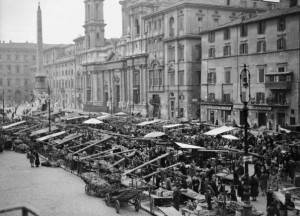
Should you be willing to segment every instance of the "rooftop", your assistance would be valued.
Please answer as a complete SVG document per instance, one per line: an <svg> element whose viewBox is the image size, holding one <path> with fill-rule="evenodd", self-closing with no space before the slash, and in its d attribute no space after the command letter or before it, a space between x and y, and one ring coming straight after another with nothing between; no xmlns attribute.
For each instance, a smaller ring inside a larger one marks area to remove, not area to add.
<svg viewBox="0 0 300 216"><path fill-rule="evenodd" d="M278 17L289 15L293 14L300 13L300 6L295 6L295 7L280 9L276 9L262 13L260 13L253 17L241 17L231 22L221 25L217 27L206 30L200 33L205 33L211 31L213 31L229 27L231 27L239 25L242 23L251 23L263 20L266 20Z"/></svg>

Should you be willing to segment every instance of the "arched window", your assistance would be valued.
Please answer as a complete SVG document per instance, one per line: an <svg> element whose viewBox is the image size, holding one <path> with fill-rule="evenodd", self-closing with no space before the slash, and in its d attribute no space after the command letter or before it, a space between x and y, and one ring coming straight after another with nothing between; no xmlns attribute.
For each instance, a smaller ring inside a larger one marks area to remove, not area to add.
<svg viewBox="0 0 300 216"><path fill-rule="evenodd" d="M99 14L99 5L100 4L96 3L95 10L95 18L97 21L99 17L98 12Z"/></svg>
<svg viewBox="0 0 300 216"><path fill-rule="evenodd" d="M96 37L98 40L100 37L100 36L99 32L97 32Z"/></svg>
<svg viewBox="0 0 300 216"><path fill-rule="evenodd" d="M169 35L170 37L174 37L175 30L174 27L174 19L172 16L169 21Z"/></svg>
<svg viewBox="0 0 300 216"><path fill-rule="evenodd" d="M139 35L140 33L140 27L138 19L135 19L135 23L136 35Z"/></svg>

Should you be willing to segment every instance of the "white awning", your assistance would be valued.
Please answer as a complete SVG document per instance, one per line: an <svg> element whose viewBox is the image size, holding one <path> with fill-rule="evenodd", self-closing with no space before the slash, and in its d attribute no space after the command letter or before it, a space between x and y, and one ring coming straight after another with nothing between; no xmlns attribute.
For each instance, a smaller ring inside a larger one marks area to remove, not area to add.
<svg viewBox="0 0 300 216"><path fill-rule="evenodd" d="M291 133L291 130L286 129L279 126L279 131L287 133Z"/></svg>
<svg viewBox="0 0 300 216"><path fill-rule="evenodd" d="M240 139L234 136L229 134L230 135L222 135L223 138L231 140L238 140Z"/></svg>
<svg viewBox="0 0 300 216"><path fill-rule="evenodd" d="M209 131L203 134L207 135L216 136L216 135L231 131L235 129L234 127L228 126L221 126L223 127L216 128Z"/></svg>
<svg viewBox="0 0 300 216"><path fill-rule="evenodd" d="M139 126L144 126L154 124L162 121L159 119L155 119L151 121L145 121L138 124L136 125Z"/></svg>
<svg viewBox="0 0 300 216"><path fill-rule="evenodd" d="M166 134L162 132L158 132L157 131L149 133L148 134L143 137L145 138L156 138L166 135Z"/></svg>
<svg viewBox="0 0 300 216"><path fill-rule="evenodd" d="M92 118L83 122L85 124L91 124L95 125L99 124L103 124L103 122L95 118Z"/></svg>
<svg viewBox="0 0 300 216"><path fill-rule="evenodd" d="M206 148L198 146L187 144L176 142L174 143L177 144L180 148L187 149L200 149L205 150Z"/></svg>
<svg viewBox="0 0 300 216"><path fill-rule="evenodd" d="M49 127L46 127L48 128L44 128L36 131L31 132L30 137L39 135L45 133L49 132ZM51 126L51 130L52 132L58 129L56 126Z"/></svg>
<svg viewBox="0 0 300 216"><path fill-rule="evenodd" d="M127 116L129 115L123 112L119 112L114 114L116 116Z"/></svg>
<svg viewBox="0 0 300 216"><path fill-rule="evenodd" d="M164 125L163 128L165 129L169 129L179 127L183 125L184 124L172 124L168 125Z"/></svg>
<svg viewBox="0 0 300 216"><path fill-rule="evenodd" d="M35 140L39 142L41 141L45 141L48 140L52 138L54 138L58 136L62 135L66 133L65 131L61 131L61 132L51 134L37 139Z"/></svg>
<svg viewBox="0 0 300 216"><path fill-rule="evenodd" d="M5 129L3 130L7 129L20 125L26 123L26 121L22 121L14 123L1 127L3 128L1 129Z"/></svg>

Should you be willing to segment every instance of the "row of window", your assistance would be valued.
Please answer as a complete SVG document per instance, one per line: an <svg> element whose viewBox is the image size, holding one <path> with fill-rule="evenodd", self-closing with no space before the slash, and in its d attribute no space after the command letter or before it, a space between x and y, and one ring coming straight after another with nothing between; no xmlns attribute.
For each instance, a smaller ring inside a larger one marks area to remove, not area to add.
<svg viewBox="0 0 300 216"><path fill-rule="evenodd" d="M286 27L286 22L284 17L282 17L278 19L277 26L277 30L278 32L282 32L285 31ZM257 23L257 34L265 34L266 28L266 23L265 21L261 21ZM241 24L240 29L240 36L243 37L247 37L248 35L248 25L246 24ZM226 40L230 40L231 36L231 29L229 28L227 28L223 30L223 39ZM215 42L215 32L213 31L208 33L208 42L212 43Z"/></svg>
<svg viewBox="0 0 300 216"><path fill-rule="evenodd" d="M55 80L54 82L53 80L52 86L55 88L73 88L74 86L74 81L72 80Z"/></svg>
<svg viewBox="0 0 300 216"><path fill-rule="evenodd" d="M257 82L260 83L264 83L265 81L265 74L267 66L265 65L258 65L257 68ZM216 69L214 68L210 68L207 75L207 83L210 84L216 84L217 78L216 73ZM224 70L224 84L231 84L231 74L232 68L230 67L225 67ZM279 74L287 71L287 64L285 63L280 63L278 64L277 65L277 71ZM274 82L279 81L289 81L285 79L283 80L281 79L284 79L279 76L278 80L269 80Z"/></svg>
<svg viewBox="0 0 300 216"><path fill-rule="evenodd" d="M264 39L258 39L256 48L257 46L256 52L259 53L266 52L266 40ZM279 37L277 40L277 50L280 51L285 50L286 48L286 41L285 37ZM248 54L248 42L241 42L239 48L239 54ZM223 48L223 56L231 56L231 47L230 43L226 44L225 44ZM209 48L208 53L208 57L211 58L216 57L216 51L214 46L213 46Z"/></svg>
<svg viewBox="0 0 300 216"><path fill-rule="evenodd" d="M73 76L74 74L73 70L72 69L70 70L65 70L52 72L52 76L71 76L69 75Z"/></svg>
<svg viewBox="0 0 300 216"><path fill-rule="evenodd" d="M20 73L21 71L21 66L19 65L13 65L15 66L11 65L6 65L6 69L4 66L5 65L0 65L0 70L6 70L10 73L13 72ZM26 64L24 67L24 71L27 71L28 70L28 66Z"/></svg>
<svg viewBox="0 0 300 216"><path fill-rule="evenodd" d="M184 45L180 44L179 44L178 49L177 56L178 54L177 58L178 56L178 61L184 61L184 52L185 50ZM169 46L168 49L168 61L175 61L175 47L173 46Z"/></svg>
<svg viewBox="0 0 300 216"><path fill-rule="evenodd" d="M23 84L24 86L28 86L29 84L29 80L27 79L22 80L18 78L14 80L14 86L19 86ZM6 83L7 87L13 86L13 82L12 84L13 79L8 78L7 80L6 78ZM0 86L4 86L5 82L5 79L1 78L0 79Z"/></svg>
<svg viewBox="0 0 300 216"><path fill-rule="evenodd" d="M17 54L13 55L9 54L6 55L6 58L4 57L5 56L0 54L0 60L16 61L20 61L22 60L27 61L31 60L34 61L36 60L36 56L34 55L31 56L31 57L27 55L22 55L24 56Z"/></svg>

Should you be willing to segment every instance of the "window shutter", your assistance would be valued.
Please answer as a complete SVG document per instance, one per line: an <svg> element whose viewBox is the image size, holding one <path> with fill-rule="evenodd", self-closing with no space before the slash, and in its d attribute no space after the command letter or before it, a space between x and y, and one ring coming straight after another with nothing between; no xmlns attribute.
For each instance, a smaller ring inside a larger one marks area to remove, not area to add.
<svg viewBox="0 0 300 216"><path fill-rule="evenodd" d="M257 44L257 52L259 53L261 50L260 45L260 41L258 41Z"/></svg>
<svg viewBox="0 0 300 216"><path fill-rule="evenodd" d="M246 42L245 47L245 54L248 54L248 44Z"/></svg>
<svg viewBox="0 0 300 216"><path fill-rule="evenodd" d="M286 42L285 38L282 38L282 48L285 49L286 49Z"/></svg>
<svg viewBox="0 0 300 216"><path fill-rule="evenodd" d="M231 46L228 46L228 54L230 57L231 53Z"/></svg>
<svg viewBox="0 0 300 216"><path fill-rule="evenodd" d="M240 44L240 52L238 53L243 54L243 44Z"/></svg>
<svg viewBox="0 0 300 216"><path fill-rule="evenodd" d="M263 41L263 52L266 52L266 41Z"/></svg>
<svg viewBox="0 0 300 216"><path fill-rule="evenodd" d="M226 46L224 46L223 49L223 55L226 56L227 55L226 52Z"/></svg>

